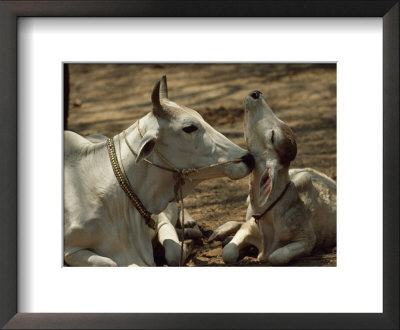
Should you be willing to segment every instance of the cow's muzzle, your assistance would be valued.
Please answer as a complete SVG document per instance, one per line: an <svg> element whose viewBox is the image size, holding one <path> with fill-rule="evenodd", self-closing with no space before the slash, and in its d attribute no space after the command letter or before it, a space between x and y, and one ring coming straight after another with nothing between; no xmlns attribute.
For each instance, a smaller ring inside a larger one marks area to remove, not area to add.
<svg viewBox="0 0 400 330"><path fill-rule="evenodd" d="M242 157L241 158L242 160L246 165L249 169L251 172L254 169L255 165L255 161L253 156L249 153L248 153Z"/></svg>

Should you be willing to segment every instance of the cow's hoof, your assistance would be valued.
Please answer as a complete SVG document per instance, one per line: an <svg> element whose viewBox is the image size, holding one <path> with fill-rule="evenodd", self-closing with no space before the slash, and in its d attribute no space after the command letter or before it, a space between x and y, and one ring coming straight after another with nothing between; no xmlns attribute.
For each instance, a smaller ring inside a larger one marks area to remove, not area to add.
<svg viewBox="0 0 400 330"><path fill-rule="evenodd" d="M193 228L196 224L196 222L185 208L184 213L185 217L184 226L186 228Z"/></svg>
<svg viewBox="0 0 400 330"><path fill-rule="evenodd" d="M181 255L181 249L180 244L179 244L172 240L168 239L164 241L165 257L165 258L169 266L179 266L179 263Z"/></svg>
<svg viewBox="0 0 400 330"><path fill-rule="evenodd" d="M239 250L237 246L233 243L228 243L223 249L222 255L223 259L223 261L227 264L233 264L237 262L239 255Z"/></svg>
<svg viewBox="0 0 400 330"><path fill-rule="evenodd" d="M193 228L185 228L184 233L184 238L185 240L190 239L201 239L203 236L202 232L199 229L195 227Z"/></svg>
<svg viewBox="0 0 400 330"><path fill-rule="evenodd" d="M187 228L193 228L197 224L195 220L193 219L186 219L185 217L185 222L184 227Z"/></svg>

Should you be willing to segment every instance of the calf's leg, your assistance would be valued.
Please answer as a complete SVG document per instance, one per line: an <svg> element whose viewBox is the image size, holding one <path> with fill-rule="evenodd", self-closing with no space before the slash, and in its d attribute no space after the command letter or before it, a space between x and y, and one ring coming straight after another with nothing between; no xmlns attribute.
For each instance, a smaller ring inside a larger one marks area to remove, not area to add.
<svg viewBox="0 0 400 330"><path fill-rule="evenodd" d="M292 260L299 257L310 253L313 247L312 242L305 240L302 241L292 242L280 248L279 248L269 255L268 260L271 264L276 265L284 265L288 263Z"/></svg>
<svg viewBox="0 0 400 330"><path fill-rule="evenodd" d="M239 221L228 221L222 225L217 228L208 239L208 242L211 242L215 240L223 240L230 235L237 232L245 222Z"/></svg>
<svg viewBox="0 0 400 330"><path fill-rule="evenodd" d="M250 245L254 245L260 252L260 247L261 239L260 232L256 223L254 219L244 222L233 238L224 248L223 251L222 256L225 263L230 264L236 263L239 257L241 250L246 247Z"/></svg>

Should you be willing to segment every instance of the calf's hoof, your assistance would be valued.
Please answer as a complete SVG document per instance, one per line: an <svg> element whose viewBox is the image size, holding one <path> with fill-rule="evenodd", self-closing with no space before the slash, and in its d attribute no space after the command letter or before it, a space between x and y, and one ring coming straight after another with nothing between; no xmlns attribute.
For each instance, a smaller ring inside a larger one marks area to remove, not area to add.
<svg viewBox="0 0 400 330"><path fill-rule="evenodd" d="M233 221L228 221L222 225L217 228L208 239L209 243L215 240L219 240L221 241L223 240L230 235L235 234L240 228L243 224L245 222Z"/></svg>
<svg viewBox="0 0 400 330"><path fill-rule="evenodd" d="M223 257L223 261L227 264L234 264L237 262L239 255L239 251L237 246L233 243L229 243L223 248L222 257Z"/></svg>
<svg viewBox="0 0 400 330"><path fill-rule="evenodd" d="M291 261L292 257L292 256L287 248L283 247L273 252L268 258L268 260L272 265L279 266L288 264Z"/></svg>

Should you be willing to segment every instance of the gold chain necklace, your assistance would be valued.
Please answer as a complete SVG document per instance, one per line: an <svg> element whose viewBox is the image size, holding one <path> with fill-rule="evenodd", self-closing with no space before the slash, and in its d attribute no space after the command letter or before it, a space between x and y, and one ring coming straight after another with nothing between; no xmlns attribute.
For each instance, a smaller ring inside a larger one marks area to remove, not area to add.
<svg viewBox="0 0 400 330"><path fill-rule="evenodd" d="M116 178L119 183L121 187L128 197L133 203L136 208L143 218L144 218L147 225L154 230L156 229L156 225L154 220L152 219L151 214L146 209L137 196L133 191L131 187L125 179L125 178L121 171L116 154L115 149L113 138L109 138L107 141L107 147L111 164Z"/></svg>

